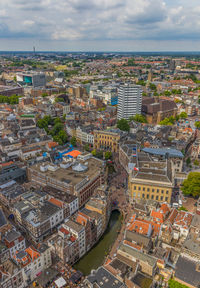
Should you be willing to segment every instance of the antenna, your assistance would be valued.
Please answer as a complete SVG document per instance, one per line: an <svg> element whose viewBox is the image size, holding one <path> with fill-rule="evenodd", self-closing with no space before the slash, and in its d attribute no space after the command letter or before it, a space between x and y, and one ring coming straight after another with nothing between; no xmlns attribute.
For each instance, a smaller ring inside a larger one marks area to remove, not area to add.
<svg viewBox="0 0 200 288"><path fill-rule="evenodd" d="M35 56L35 46L33 46L33 52Z"/></svg>

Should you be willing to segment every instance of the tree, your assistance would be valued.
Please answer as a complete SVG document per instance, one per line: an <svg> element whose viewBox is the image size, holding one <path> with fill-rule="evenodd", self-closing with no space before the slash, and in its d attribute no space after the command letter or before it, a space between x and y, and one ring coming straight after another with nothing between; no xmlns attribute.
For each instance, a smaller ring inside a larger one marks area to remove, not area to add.
<svg viewBox="0 0 200 288"><path fill-rule="evenodd" d="M195 166L199 166L199 162L196 158L193 163L194 163Z"/></svg>
<svg viewBox="0 0 200 288"><path fill-rule="evenodd" d="M77 141L75 136L73 136L70 141L71 145L76 146Z"/></svg>
<svg viewBox="0 0 200 288"><path fill-rule="evenodd" d="M188 116L186 112L181 112L179 116L180 116L181 119L186 119Z"/></svg>
<svg viewBox="0 0 200 288"><path fill-rule="evenodd" d="M168 90L167 89L164 93L165 96L170 96L172 93Z"/></svg>
<svg viewBox="0 0 200 288"><path fill-rule="evenodd" d="M66 131L62 130L60 130L58 134L58 136L61 140L63 144L67 142L68 138Z"/></svg>
<svg viewBox="0 0 200 288"><path fill-rule="evenodd" d="M200 129L200 121L196 121L195 123L195 127L199 129Z"/></svg>
<svg viewBox="0 0 200 288"><path fill-rule="evenodd" d="M125 119L121 119L117 121L117 128L121 129L120 130L129 132L130 128L130 127L127 120Z"/></svg>
<svg viewBox="0 0 200 288"><path fill-rule="evenodd" d="M157 91L157 88L155 84L151 83L150 82L149 87L150 89L154 91Z"/></svg>
<svg viewBox="0 0 200 288"><path fill-rule="evenodd" d="M63 98L59 98L59 97L54 100L55 103L60 102L64 102L64 99Z"/></svg>
<svg viewBox="0 0 200 288"><path fill-rule="evenodd" d="M189 156L186 160L186 164L188 167L191 163L191 160Z"/></svg>
<svg viewBox="0 0 200 288"><path fill-rule="evenodd" d="M147 121L145 117L145 116L138 114L134 115L136 116L132 116L128 119L131 121L133 121L141 123L147 123Z"/></svg>
<svg viewBox="0 0 200 288"><path fill-rule="evenodd" d="M108 151L106 151L105 154L105 160L111 159L112 157L112 152Z"/></svg>
<svg viewBox="0 0 200 288"><path fill-rule="evenodd" d="M159 123L159 125L173 125L174 124L176 119L174 118L176 117L171 116L168 118L166 118Z"/></svg>
<svg viewBox="0 0 200 288"><path fill-rule="evenodd" d="M48 96L48 94L49 93L45 92L43 93L42 94L43 99L44 98Z"/></svg>
<svg viewBox="0 0 200 288"><path fill-rule="evenodd" d="M194 197L200 196L200 173L198 172L190 172L186 180L184 180L182 186L182 190L184 195L192 195Z"/></svg>
<svg viewBox="0 0 200 288"><path fill-rule="evenodd" d="M85 144L84 149L84 150L89 152L90 150L89 144Z"/></svg>
<svg viewBox="0 0 200 288"><path fill-rule="evenodd" d="M57 135L62 129L63 131L63 127L64 128L62 123L56 123L51 131L51 133L50 133L52 136Z"/></svg>
<svg viewBox="0 0 200 288"><path fill-rule="evenodd" d="M95 148L92 152L91 152L93 156L96 156L97 152Z"/></svg>

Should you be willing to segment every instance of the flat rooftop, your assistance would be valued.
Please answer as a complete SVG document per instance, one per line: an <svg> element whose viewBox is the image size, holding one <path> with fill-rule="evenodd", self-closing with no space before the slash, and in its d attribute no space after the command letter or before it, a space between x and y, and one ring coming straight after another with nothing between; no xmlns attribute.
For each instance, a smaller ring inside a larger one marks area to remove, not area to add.
<svg viewBox="0 0 200 288"><path fill-rule="evenodd" d="M103 164L103 162L98 160L94 158L91 158L86 161L81 161L81 160L75 163L81 163L83 165L87 166L87 169L81 172L75 171L71 168L76 164L74 163L73 165L67 168L62 168L58 166L58 168L56 171L52 171L48 170L46 172L42 172L40 169L41 164L37 164L30 167L31 170L34 170L43 175L50 178L56 178L56 180L67 183L68 184L74 186L79 183L87 177L90 178L87 180L89 180L93 179L94 175L98 173L101 169ZM50 163L44 163L46 164L53 165Z"/></svg>

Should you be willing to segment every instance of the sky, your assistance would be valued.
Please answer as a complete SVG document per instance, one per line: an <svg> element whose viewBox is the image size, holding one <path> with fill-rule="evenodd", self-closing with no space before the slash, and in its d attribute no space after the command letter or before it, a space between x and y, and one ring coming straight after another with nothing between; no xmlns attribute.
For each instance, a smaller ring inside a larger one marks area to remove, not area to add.
<svg viewBox="0 0 200 288"><path fill-rule="evenodd" d="M35 45L36 51L200 51L200 0L167 0L163 1L159 0L0 0L0 50L4 50L15 51L13 50L30 51Z"/></svg>

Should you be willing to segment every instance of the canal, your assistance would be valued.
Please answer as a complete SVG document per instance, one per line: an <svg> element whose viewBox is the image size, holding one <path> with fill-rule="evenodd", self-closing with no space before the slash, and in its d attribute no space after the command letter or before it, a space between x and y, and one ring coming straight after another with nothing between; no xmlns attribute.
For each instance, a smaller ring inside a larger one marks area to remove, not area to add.
<svg viewBox="0 0 200 288"><path fill-rule="evenodd" d="M114 243L117 237L118 233L118 232L121 228L122 217L119 211L118 210L114 210L111 214L107 229L96 245L82 258L77 262L74 266L75 269L80 271L85 275L89 275L91 271L91 270L96 269L103 264L105 257L106 256L107 256L110 249Z"/></svg>

